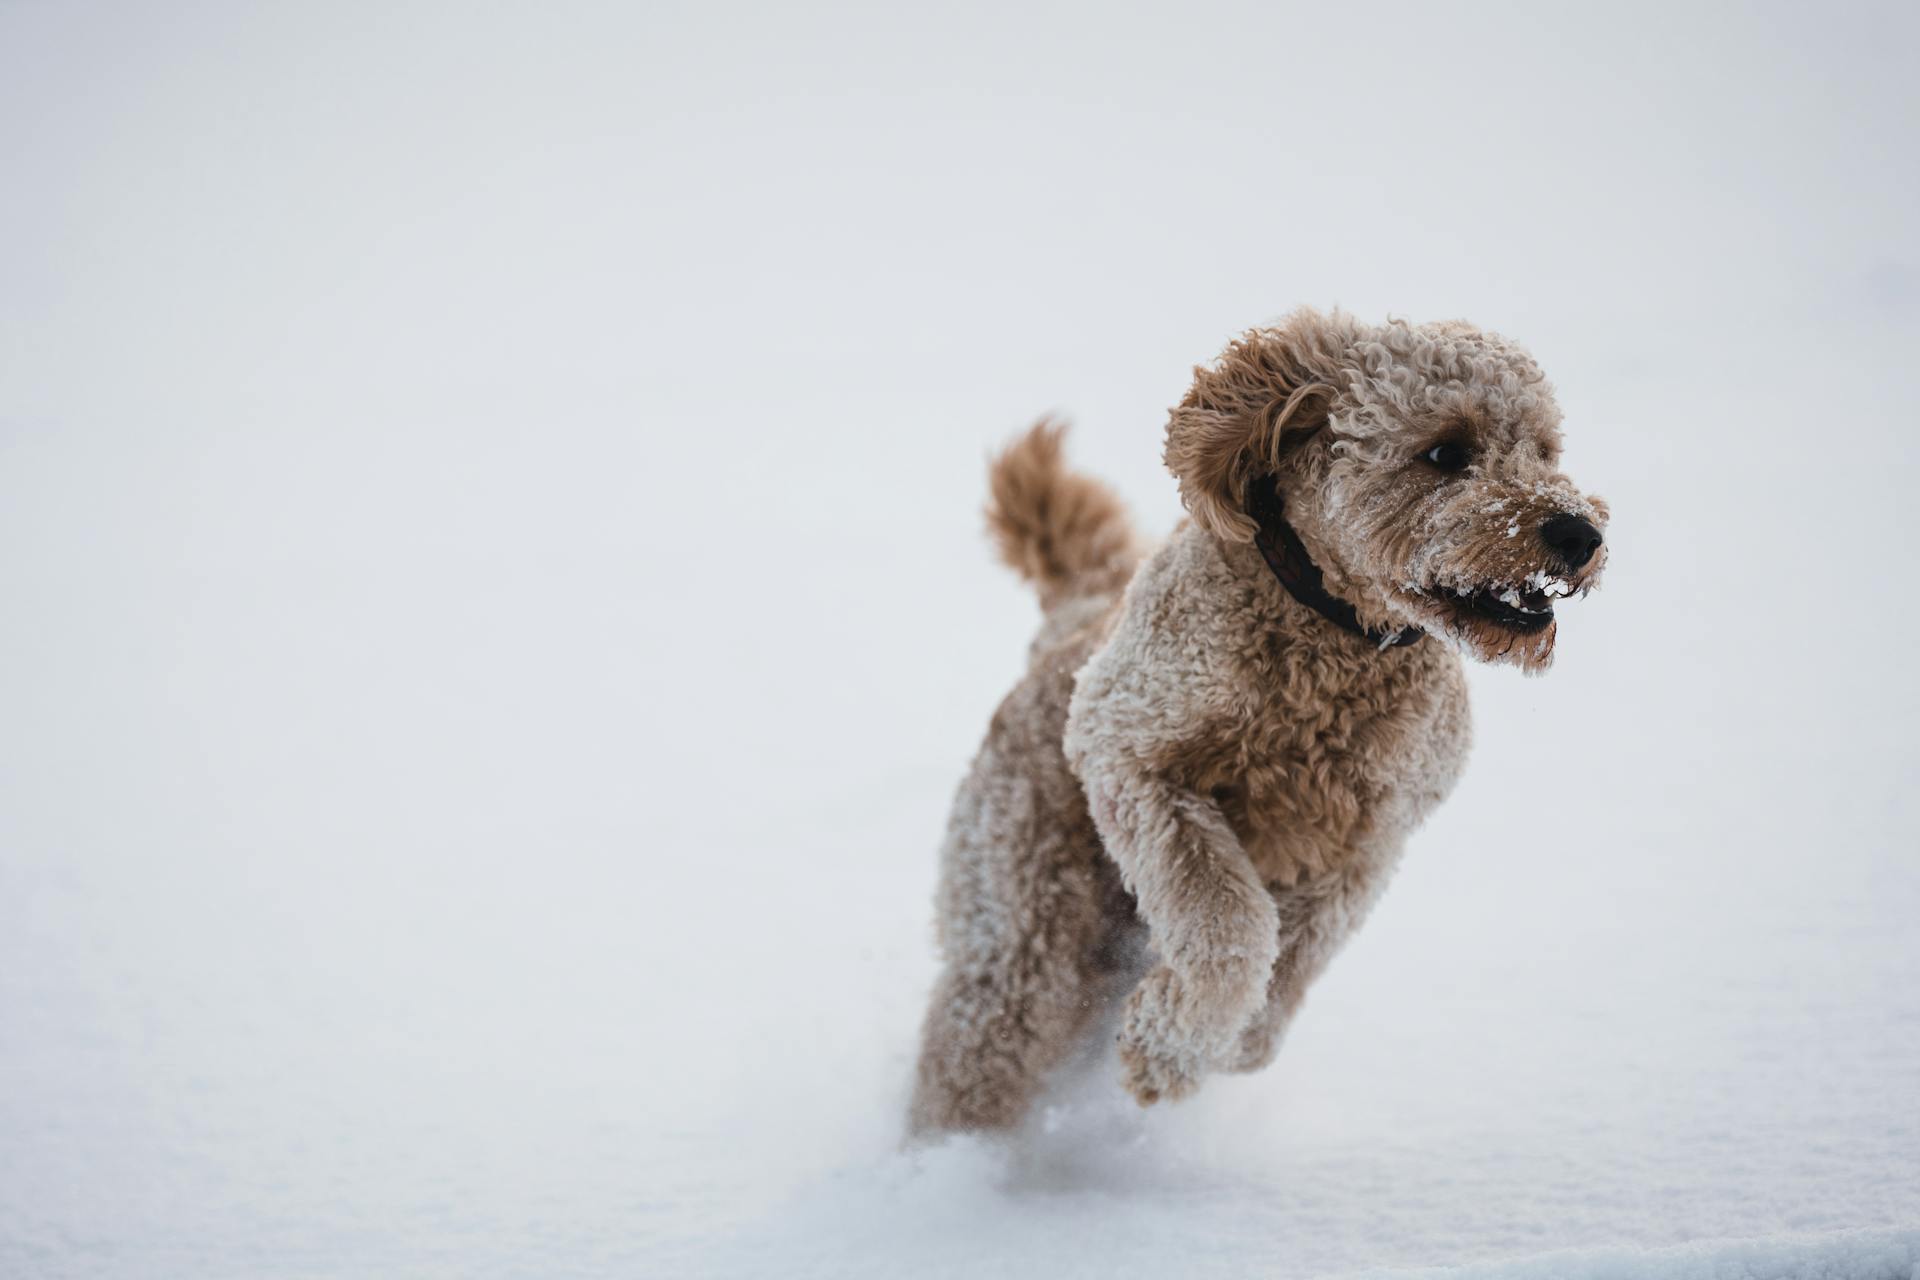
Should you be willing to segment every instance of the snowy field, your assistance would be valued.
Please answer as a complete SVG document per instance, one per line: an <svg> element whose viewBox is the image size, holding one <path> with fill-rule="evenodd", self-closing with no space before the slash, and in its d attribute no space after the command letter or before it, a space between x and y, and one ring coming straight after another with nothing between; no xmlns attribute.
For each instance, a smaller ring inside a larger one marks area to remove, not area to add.
<svg viewBox="0 0 1920 1280"><path fill-rule="evenodd" d="M1920 695L1912 513L1920 477L1920 111L1913 7L1649 6L833 9L554 5L110 6L0 3L0 1278L1409 1276L1887 1280L1920 1276ZM1462 314L1530 343L1561 390L1571 475L1614 506L1606 588L1565 611L1554 672L1474 671L1478 744L1465 778L1262 1076L1214 1080L1192 1103L1141 1113L1096 1074L1059 1095L1021 1143L899 1153L901 1111L932 957L929 904L946 805L1037 616L980 537L983 454L1044 409L1074 416L1073 451L1163 533L1179 511L1158 456L1165 409L1229 334L1306 302L1427 320Z"/></svg>

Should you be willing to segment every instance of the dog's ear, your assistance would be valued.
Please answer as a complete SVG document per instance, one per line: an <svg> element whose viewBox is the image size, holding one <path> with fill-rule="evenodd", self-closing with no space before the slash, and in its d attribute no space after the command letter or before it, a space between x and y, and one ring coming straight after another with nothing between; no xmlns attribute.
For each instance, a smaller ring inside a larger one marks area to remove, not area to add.
<svg viewBox="0 0 1920 1280"><path fill-rule="evenodd" d="M1250 330L1233 341L1212 366L1197 367L1192 388L1170 414L1163 460L1178 480L1183 503L1201 525L1225 540L1251 542L1258 528L1245 511L1247 485L1258 475L1276 470L1287 447L1323 425L1342 382L1341 357L1353 339L1352 322L1339 313L1328 316L1303 308L1272 328Z"/></svg>

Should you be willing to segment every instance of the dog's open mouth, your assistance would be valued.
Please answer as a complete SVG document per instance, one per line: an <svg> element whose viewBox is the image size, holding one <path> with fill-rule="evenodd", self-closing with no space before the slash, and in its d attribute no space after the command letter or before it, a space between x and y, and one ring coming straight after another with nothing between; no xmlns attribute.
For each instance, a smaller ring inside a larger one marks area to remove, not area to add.
<svg viewBox="0 0 1920 1280"><path fill-rule="evenodd" d="M1493 583L1472 587L1438 587L1427 590L1425 594L1457 615L1489 623L1504 630L1524 634L1542 631L1554 622L1554 599L1573 593L1574 587L1564 579L1536 572L1519 584Z"/></svg>

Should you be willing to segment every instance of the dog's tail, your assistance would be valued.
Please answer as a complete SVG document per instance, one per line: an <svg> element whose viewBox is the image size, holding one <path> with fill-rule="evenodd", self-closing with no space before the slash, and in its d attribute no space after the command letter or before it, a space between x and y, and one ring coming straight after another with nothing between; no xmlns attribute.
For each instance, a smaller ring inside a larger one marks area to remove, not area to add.
<svg viewBox="0 0 1920 1280"><path fill-rule="evenodd" d="M1142 548L1118 497L1100 481L1067 469L1062 456L1065 424L1044 418L993 458L989 467L988 527L1002 559L1037 587L1044 608L1070 597L1111 593L1122 589L1142 557Z"/></svg>

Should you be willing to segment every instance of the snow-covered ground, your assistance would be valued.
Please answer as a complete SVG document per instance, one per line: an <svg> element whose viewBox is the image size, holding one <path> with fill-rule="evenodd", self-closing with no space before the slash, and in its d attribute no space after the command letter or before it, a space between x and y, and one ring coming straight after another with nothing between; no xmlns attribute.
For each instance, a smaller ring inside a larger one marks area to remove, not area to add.
<svg viewBox="0 0 1920 1280"><path fill-rule="evenodd" d="M1662 6L974 10L425 5L105 6L0 6L0 1272L0 1277L1092 1276L1903 1277L1920 1268L1920 864L1913 546L1920 299L1912 7L1793 12ZM990 562L977 528L984 451L1048 407L1076 415L1075 453L1164 531L1178 508L1157 456L1165 407L1228 334L1306 301L1423 318L1465 315L1529 341L1561 388L1574 475L1615 507L1607 587L1565 611L1558 667L1543 680L1476 671L1477 754L1368 925L1316 990L1273 1069L1142 1114L1098 1076L1062 1093L1020 1146L898 1151L900 1109L932 957L928 903L947 800L1035 621L1029 597Z"/></svg>

